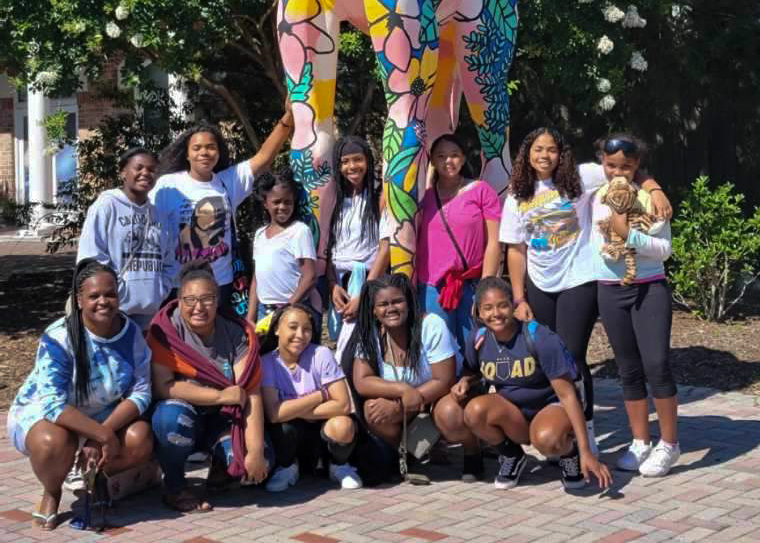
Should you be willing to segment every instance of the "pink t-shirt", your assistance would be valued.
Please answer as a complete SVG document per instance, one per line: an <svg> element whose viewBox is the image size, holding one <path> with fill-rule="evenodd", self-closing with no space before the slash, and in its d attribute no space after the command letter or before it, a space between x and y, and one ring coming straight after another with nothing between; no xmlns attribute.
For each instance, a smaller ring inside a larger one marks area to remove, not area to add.
<svg viewBox="0 0 760 543"><path fill-rule="evenodd" d="M447 202L442 202L443 213L470 268L482 265L487 239L485 220L499 221L501 214L500 203L496 193L487 182L475 181L475 185ZM437 208L434 188L426 192L421 203L422 212L417 245L416 263L419 283L436 285L450 269L462 270L462 263L441 219Z"/></svg>

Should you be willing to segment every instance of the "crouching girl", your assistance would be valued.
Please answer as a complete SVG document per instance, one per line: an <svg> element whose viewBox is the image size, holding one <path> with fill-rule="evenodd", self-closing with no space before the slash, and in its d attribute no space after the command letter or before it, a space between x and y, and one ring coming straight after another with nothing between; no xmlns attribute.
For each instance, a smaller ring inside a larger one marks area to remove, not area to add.
<svg viewBox="0 0 760 543"><path fill-rule="evenodd" d="M612 480L608 469L595 458L591 451L582 407L573 382L578 374L575 362L558 336L545 327L532 322L523 323L515 319L511 288L502 280L493 276L481 280L476 291L474 308L475 318L480 327L474 331L466 345L465 368L466 374L450 391L455 400L464 399L476 380L482 378L497 390L493 393L484 394L469 400L464 409L464 424L473 434L499 451L499 470L495 479L496 489L507 489L516 486L527 460L522 444L531 444L545 456L559 456L562 482L566 489L583 488L592 473L596 476L601 487L607 487Z"/></svg>
<svg viewBox="0 0 760 543"><path fill-rule="evenodd" d="M352 414L353 410L343 372L328 348L312 343L318 332L312 310L301 304L289 304L275 312L262 350L268 353L262 358L263 372L262 390L269 431L274 447L278 465L266 486L267 490L275 492L282 491L295 484L299 477L298 457L320 449L325 444L330 457L329 475L345 489L356 489L362 487L362 482L354 467L347 463L356 442L357 430Z"/></svg>

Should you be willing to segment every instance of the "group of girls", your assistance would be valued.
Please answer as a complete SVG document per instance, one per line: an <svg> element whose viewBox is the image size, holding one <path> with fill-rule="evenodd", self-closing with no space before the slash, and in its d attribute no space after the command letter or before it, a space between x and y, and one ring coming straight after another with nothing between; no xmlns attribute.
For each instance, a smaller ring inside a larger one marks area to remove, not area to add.
<svg viewBox="0 0 760 543"><path fill-rule="evenodd" d="M114 474L155 455L164 472L164 503L181 512L208 511L212 505L186 481L184 463L197 450L211 454L207 488L264 483L269 491L283 491L297 482L300 472L321 466L345 490L387 477L407 424L428 413L446 442L464 445L463 481L483 478L482 442L498 451L497 489L515 487L526 464L525 444L558 459L565 488L581 488L593 473L604 488L612 481L607 467L599 461L593 426L593 388L585 354L594 323L600 313L619 367L633 440L616 465L650 476L664 476L679 457L675 388L668 361L671 310L663 263L670 254L669 203L655 181L638 170L647 150L641 141L624 133L602 141L599 164L576 165L570 148L557 131L545 127L530 133L520 147L504 209L492 187L467 172L467 148L453 135L442 136L431 145L432 182L421 203L416 262L416 285L402 274L388 275L391 224L376 177L372 151L363 139L346 136L334 147L336 201L329 223L324 285L319 282L313 234L300 217L302 194L291 173L265 174L292 129L292 112L286 112L254 158L232 165L220 130L205 124L187 131L158 158L143 148L132 149L119 160L121 188L103 192L87 213L66 315L51 325L41 339L36 365L10 409L8 428L16 448L28 456L44 490L34 521L44 529L54 529L64 481L73 488L77 472L94 467ZM259 205L253 239L253 272L247 313L235 312L235 258L240 255L234 218L237 206L253 192ZM608 181L621 175L634 184L646 209L664 219L655 230L641 232L601 202ZM596 225L603 218L636 254L637 274L632 285L621 286L625 264L602 259L603 236ZM659 416L660 442L653 447L648 426L647 381ZM338 355L320 344L323 316ZM511 286L499 277L504 243Z"/></svg>

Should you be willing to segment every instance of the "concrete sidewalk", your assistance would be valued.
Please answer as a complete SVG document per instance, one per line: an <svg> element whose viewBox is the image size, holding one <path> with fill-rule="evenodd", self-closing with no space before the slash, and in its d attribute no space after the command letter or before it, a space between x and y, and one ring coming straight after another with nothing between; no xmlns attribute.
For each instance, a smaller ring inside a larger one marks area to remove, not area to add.
<svg viewBox="0 0 760 543"><path fill-rule="evenodd" d="M677 541L760 541L760 411L756 397L733 393L720 393L707 389L683 387L679 392L682 457L672 473L664 479L648 479L615 471L614 491L601 495L594 487L572 494L562 491L558 468L539 462L536 452L516 489L497 492L491 482L496 467L491 460L488 465L488 481L471 484L459 483L459 466L429 466L424 469L435 481L430 487L394 486L354 491L339 491L327 481L305 478L290 490L273 496L262 489L240 489L212 497L213 513L180 516L162 506L158 488L120 502L108 515L109 524L119 527L102 534L76 531L67 525L72 496L66 494L61 509L65 521L50 534L31 527L31 513L42 492L26 460L14 451L5 433L5 413L0 415L0 541L81 541L107 538L135 543L154 541L207 543L211 542L292 541L311 543L390 541L418 542L441 541L514 542L603 542L607 543ZM597 430L603 459L610 465L630 438L617 383L608 380L597 380ZM205 477L205 469L193 474Z"/></svg>

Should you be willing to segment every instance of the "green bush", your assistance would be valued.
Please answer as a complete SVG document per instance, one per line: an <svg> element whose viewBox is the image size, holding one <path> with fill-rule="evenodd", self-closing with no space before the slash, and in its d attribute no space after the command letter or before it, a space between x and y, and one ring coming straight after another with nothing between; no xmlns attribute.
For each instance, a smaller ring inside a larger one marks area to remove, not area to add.
<svg viewBox="0 0 760 543"><path fill-rule="evenodd" d="M24 204L17 204L14 200L3 195L0 195L0 224L18 226L25 226L29 224L31 220L32 210L33 205L28 203Z"/></svg>
<svg viewBox="0 0 760 543"><path fill-rule="evenodd" d="M726 183L717 187L709 187L709 177L702 176L695 181L686 197L681 204L677 218L673 222L673 254L670 271L675 300L688 308L702 318L713 321L723 320L731 308L742 298L748 286L760 276L760 208L756 208L752 216L747 218L742 210L743 195L735 192L732 183Z"/></svg>

